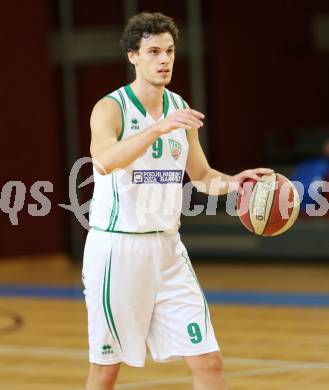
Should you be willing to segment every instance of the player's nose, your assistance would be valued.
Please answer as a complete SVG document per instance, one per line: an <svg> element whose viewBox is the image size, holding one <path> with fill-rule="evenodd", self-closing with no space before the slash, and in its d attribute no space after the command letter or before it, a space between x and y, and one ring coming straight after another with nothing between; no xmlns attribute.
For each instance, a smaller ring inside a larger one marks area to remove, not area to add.
<svg viewBox="0 0 329 390"><path fill-rule="evenodd" d="M161 65L162 64L168 64L169 62L169 57L167 53L166 52L162 52L164 53L161 53L159 57Z"/></svg>

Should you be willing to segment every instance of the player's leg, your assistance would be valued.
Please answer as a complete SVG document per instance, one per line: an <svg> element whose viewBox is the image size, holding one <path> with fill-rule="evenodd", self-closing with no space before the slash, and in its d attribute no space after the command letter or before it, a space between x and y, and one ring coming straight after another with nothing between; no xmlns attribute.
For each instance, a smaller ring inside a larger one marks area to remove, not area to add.
<svg viewBox="0 0 329 390"><path fill-rule="evenodd" d="M91 363L89 367L88 380L87 378L86 390L113 390L117 379L120 367L120 364L106 365L100 365Z"/></svg>
<svg viewBox="0 0 329 390"><path fill-rule="evenodd" d="M193 380L193 386L194 390L226 390L227 388L224 378L223 361L222 357L219 351L209 353L197 356L190 356L184 357L184 359L191 371Z"/></svg>
<svg viewBox="0 0 329 390"><path fill-rule="evenodd" d="M170 238L163 235L159 237L159 247L158 253L162 253L162 257L158 256L160 265L159 269L160 273L156 301L147 342L151 353L155 361L167 361L184 358L191 370L195 389L200 390L225 390L222 359L212 325L208 306L191 264L184 246L179 240L179 236Z"/></svg>
<svg viewBox="0 0 329 390"><path fill-rule="evenodd" d="M113 388L118 374L121 362L137 367L142 367L145 361L146 351L145 340L153 310L155 282L149 257L147 253L151 237L145 238L133 235L115 235L105 232L92 231L88 233L84 256L83 273L84 290L88 315L89 360L90 366L87 383L87 390L109 390Z"/></svg>

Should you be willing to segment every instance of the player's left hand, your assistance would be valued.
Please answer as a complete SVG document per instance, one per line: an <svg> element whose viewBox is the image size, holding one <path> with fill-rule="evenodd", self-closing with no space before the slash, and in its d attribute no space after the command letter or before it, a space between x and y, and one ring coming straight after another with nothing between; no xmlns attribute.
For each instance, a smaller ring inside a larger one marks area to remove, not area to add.
<svg viewBox="0 0 329 390"><path fill-rule="evenodd" d="M262 175L270 175L274 173L274 169L264 168L254 168L256 169L251 169L245 170L235 175L231 176L230 180L231 182L230 184L232 188L232 190L235 190L239 192L242 190L242 185L245 180L250 179L257 181L261 180Z"/></svg>

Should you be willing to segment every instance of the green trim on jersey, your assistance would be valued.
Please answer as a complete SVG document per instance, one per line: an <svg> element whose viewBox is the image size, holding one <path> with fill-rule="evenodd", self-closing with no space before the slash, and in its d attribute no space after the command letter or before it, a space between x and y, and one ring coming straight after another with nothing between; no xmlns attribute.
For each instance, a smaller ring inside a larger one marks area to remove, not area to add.
<svg viewBox="0 0 329 390"><path fill-rule="evenodd" d="M125 114L127 114L127 110L125 100L123 95L120 89L118 91L119 96L121 100L122 104Z"/></svg>
<svg viewBox="0 0 329 390"><path fill-rule="evenodd" d="M170 96L174 106L176 109L177 111L179 108L179 106L175 98L172 93L173 92L170 92ZM179 94L180 100L181 98L182 105L184 109L187 108L186 102L183 99ZM185 133L187 141L188 141L188 134L186 129L185 128Z"/></svg>
<svg viewBox="0 0 329 390"><path fill-rule="evenodd" d="M112 182L113 200L112 211L111 211L109 224L107 229L105 230L108 231L113 231L115 227L118 218L119 212L119 196L118 192L117 179L114 172L113 174L112 172Z"/></svg>
<svg viewBox="0 0 329 390"><path fill-rule="evenodd" d="M179 95L180 98L184 109L187 108L187 105L183 98L180 96Z"/></svg>
<svg viewBox="0 0 329 390"><path fill-rule="evenodd" d="M183 98L179 95L180 98L182 103L183 108L186 109L187 107L187 105ZM188 133L186 129L185 128L185 134L188 142Z"/></svg>
<svg viewBox="0 0 329 390"><path fill-rule="evenodd" d="M117 179L115 176L115 187L114 196L115 194L117 204L117 208L113 224L112 230L114 229L118 219L120 206L119 197L118 188Z"/></svg>
<svg viewBox="0 0 329 390"><path fill-rule="evenodd" d="M129 83L128 85L124 86L124 88L128 96L137 109L141 112L145 118L147 114L146 110L140 101L134 93ZM164 117L166 117L168 113L169 107L169 100L168 98L166 89L165 88L163 95L163 113Z"/></svg>
<svg viewBox="0 0 329 390"><path fill-rule="evenodd" d="M172 93L173 92L170 92L170 96L174 106L177 111L179 108L179 107Z"/></svg>
<svg viewBox="0 0 329 390"><path fill-rule="evenodd" d="M120 99L122 103L123 109L126 117L127 113L127 110L125 100L123 95L120 89L119 88L118 92ZM124 127L123 126L121 133L119 134L118 141L120 141L122 139L124 131Z"/></svg>
<svg viewBox="0 0 329 390"><path fill-rule="evenodd" d="M182 253L182 256L185 260L188 267L190 271L197 283L200 289L202 296L204 304L205 310L205 324L206 336L207 338L208 328L208 319L209 315L207 302L202 289L200 285L196 275L194 271L191 263L189 257Z"/></svg>
<svg viewBox="0 0 329 390"><path fill-rule="evenodd" d="M146 111L144 107L132 90L130 84L125 86L124 87L124 88L128 96L137 109L141 112L144 117L146 117Z"/></svg>
<svg viewBox="0 0 329 390"><path fill-rule="evenodd" d="M120 103L119 100L110 94L105 96L108 98L110 98L117 102L120 107L121 111L122 125L120 133L118 137L118 141L120 141L122 139L124 131L125 124L124 117L124 108L123 104Z"/></svg>
<svg viewBox="0 0 329 390"><path fill-rule="evenodd" d="M164 117L166 117L168 113L169 107L169 101L166 89L164 90L163 99L163 113Z"/></svg>
<svg viewBox="0 0 329 390"><path fill-rule="evenodd" d="M116 336L117 341L119 344L122 351L122 348L120 340L115 324L111 307L111 299L110 301L111 295L111 268L112 256L112 252L111 250L110 259L106 261L105 272L105 276L107 272L107 282L105 289L106 291L103 290L103 298L104 310L109 328L113 338L114 339L111 327L110 328L109 323L110 321L114 332ZM104 283L106 279L106 278L104 278ZM107 270L107 266L108 264L108 268Z"/></svg>
<svg viewBox="0 0 329 390"><path fill-rule="evenodd" d="M131 235L135 234L140 235L147 234L145 235L151 234L164 233L164 231L156 231L138 232L131 232L115 230L106 230L99 228L95 226L91 226L91 228L97 231L99 231L109 233L127 234Z"/></svg>

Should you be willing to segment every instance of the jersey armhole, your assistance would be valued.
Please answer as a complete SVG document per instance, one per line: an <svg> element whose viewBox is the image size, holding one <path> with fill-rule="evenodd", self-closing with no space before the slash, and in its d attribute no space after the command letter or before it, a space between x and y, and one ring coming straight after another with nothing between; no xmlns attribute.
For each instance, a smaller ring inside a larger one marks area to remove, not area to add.
<svg viewBox="0 0 329 390"><path fill-rule="evenodd" d="M170 92L170 97L174 106L176 110L179 110L180 108L177 101L176 100L172 92ZM183 98L179 95L175 94L180 98L182 105L183 109L186 109L187 107L187 105ZM185 128L185 133L187 141L188 143L188 138L187 131Z"/></svg>
<svg viewBox="0 0 329 390"><path fill-rule="evenodd" d="M182 105L184 109L187 108L187 105L183 98L179 95L180 99L181 99Z"/></svg>
<svg viewBox="0 0 329 390"><path fill-rule="evenodd" d="M106 95L105 97L109 98L115 101L116 101L120 108L121 112L121 114L122 124L120 133L118 137L118 141L120 141L122 139L124 132L124 127L125 123L124 118L124 110L122 105L118 99L111 95Z"/></svg>
<svg viewBox="0 0 329 390"><path fill-rule="evenodd" d="M187 105L183 98L179 95L179 97L180 97L183 108L186 109L187 107ZM188 138L188 134L186 129L185 128L185 133L187 141L188 142L189 142Z"/></svg>

